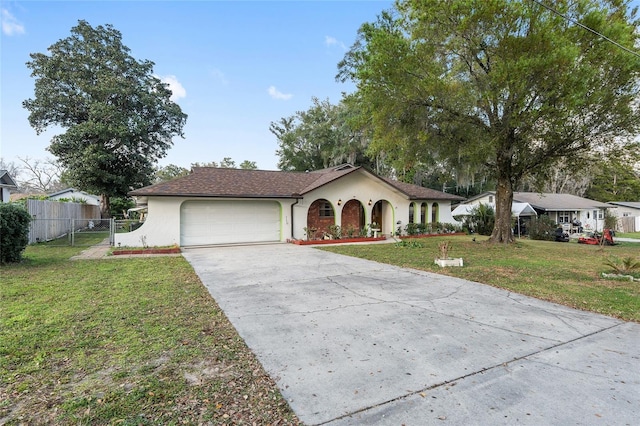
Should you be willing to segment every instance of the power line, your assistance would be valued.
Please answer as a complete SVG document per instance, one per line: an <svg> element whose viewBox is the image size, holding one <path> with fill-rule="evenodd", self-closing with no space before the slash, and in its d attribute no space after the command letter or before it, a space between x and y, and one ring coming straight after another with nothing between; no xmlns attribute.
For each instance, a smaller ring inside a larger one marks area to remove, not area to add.
<svg viewBox="0 0 640 426"><path fill-rule="evenodd" d="M542 7L557 15L570 22L598 36L622 49L640 58L640 53L639 53L628 48L615 41L595 30L567 16L563 14L551 7L544 4L538 0L530 0Z"/></svg>

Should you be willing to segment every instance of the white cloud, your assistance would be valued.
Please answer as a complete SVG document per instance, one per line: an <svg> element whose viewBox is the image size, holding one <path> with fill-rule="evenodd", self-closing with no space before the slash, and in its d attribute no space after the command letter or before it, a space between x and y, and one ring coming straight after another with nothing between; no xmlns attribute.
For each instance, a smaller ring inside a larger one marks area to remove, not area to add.
<svg viewBox="0 0 640 426"><path fill-rule="evenodd" d="M342 49L346 51L347 49L346 45L342 42L333 37L329 36L325 36L325 45L329 47L333 46L337 46L342 48Z"/></svg>
<svg viewBox="0 0 640 426"><path fill-rule="evenodd" d="M290 99L294 96L291 94L285 94L277 90L276 86L271 86L268 88L268 92L271 97L275 99L286 100Z"/></svg>
<svg viewBox="0 0 640 426"><path fill-rule="evenodd" d="M3 8L1 11L2 28L2 32L6 35L10 36L25 33L24 27L8 10Z"/></svg>
<svg viewBox="0 0 640 426"><path fill-rule="evenodd" d="M186 97L186 90L178 80L176 76L168 75L169 76L159 77L162 82L168 84L170 89L172 93L170 100L175 102L179 99Z"/></svg>

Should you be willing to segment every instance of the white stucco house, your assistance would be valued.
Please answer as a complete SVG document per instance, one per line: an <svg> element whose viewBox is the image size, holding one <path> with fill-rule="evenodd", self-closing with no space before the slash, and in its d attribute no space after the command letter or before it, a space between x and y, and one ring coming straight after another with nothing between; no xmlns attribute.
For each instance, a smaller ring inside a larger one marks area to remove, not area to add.
<svg viewBox="0 0 640 426"><path fill-rule="evenodd" d="M14 179L8 172L7 170L0 170L0 202L6 203L10 201L10 190L17 190L17 184Z"/></svg>
<svg viewBox="0 0 640 426"><path fill-rule="evenodd" d="M544 193L532 192L514 192L513 197L513 203L526 203L532 207L538 215L547 215L559 225L564 227L573 232L571 225L574 218L581 222L581 227L585 230L595 230L602 231L604 223L604 213L606 209L614 207L612 205L581 197L569 194ZM495 204L495 191L490 191L468 199L465 204L481 203L488 204Z"/></svg>
<svg viewBox="0 0 640 426"><path fill-rule="evenodd" d="M463 201L462 197L381 177L363 167L346 164L336 167L310 172L291 172L198 167L187 176L131 191L129 195L135 197L139 205L147 205L148 211L147 218L141 227L130 233L116 233L115 246L162 246L168 245L191 246L241 243L284 242L290 239L305 239L310 229L318 237L331 225L361 229L374 223L381 234L391 235L411 221L425 223L456 223L451 214L451 201Z"/></svg>
<svg viewBox="0 0 640 426"><path fill-rule="evenodd" d="M100 197L96 195L90 194L83 191L78 190L74 188L68 188L48 195L48 199L54 201L64 199L83 201L87 204L92 205L100 205Z"/></svg>

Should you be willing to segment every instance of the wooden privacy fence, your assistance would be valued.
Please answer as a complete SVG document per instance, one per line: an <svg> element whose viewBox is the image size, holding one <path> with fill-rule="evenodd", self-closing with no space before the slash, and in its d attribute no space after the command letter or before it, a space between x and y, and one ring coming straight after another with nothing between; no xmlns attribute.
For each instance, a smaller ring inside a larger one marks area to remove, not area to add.
<svg viewBox="0 0 640 426"><path fill-rule="evenodd" d="M40 242L49 241L60 238L66 235L71 236L74 231L86 229L94 229L98 223L101 223L99 206L85 204L39 200L27 200L27 209L32 218L30 226L29 239L29 244Z"/></svg>
<svg viewBox="0 0 640 426"><path fill-rule="evenodd" d="M625 217L619 217L617 221L617 229L619 232L623 232L627 233L632 232L640 232L640 216L629 216Z"/></svg>

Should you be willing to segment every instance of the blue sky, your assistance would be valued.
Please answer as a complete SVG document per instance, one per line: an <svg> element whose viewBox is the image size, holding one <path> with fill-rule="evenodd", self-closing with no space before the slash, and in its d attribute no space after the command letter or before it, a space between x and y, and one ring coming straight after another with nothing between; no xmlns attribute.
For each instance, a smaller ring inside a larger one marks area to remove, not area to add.
<svg viewBox="0 0 640 426"><path fill-rule="evenodd" d="M356 38L361 23L374 21L380 12L393 6L391 1L36 1L1 1L2 29L0 50L1 114L0 155L4 161L19 163L17 157L36 159L54 158L46 149L52 136L62 130L52 129L39 135L29 125L27 112L21 105L23 100L33 97L34 82L26 65L30 53L46 53L49 46L70 35L70 30L81 19L94 26L110 24L122 33L123 41L136 59L154 61L154 73L171 84L175 100L189 117L184 130L185 138L174 138L174 145L159 165L174 164L188 168L191 163L217 161L229 156L238 164L244 160L255 161L260 169L277 170L277 139L269 131L269 124L307 109L312 105L312 96L338 103L342 92L351 92L354 86L336 82L337 65Z"/></svg>

